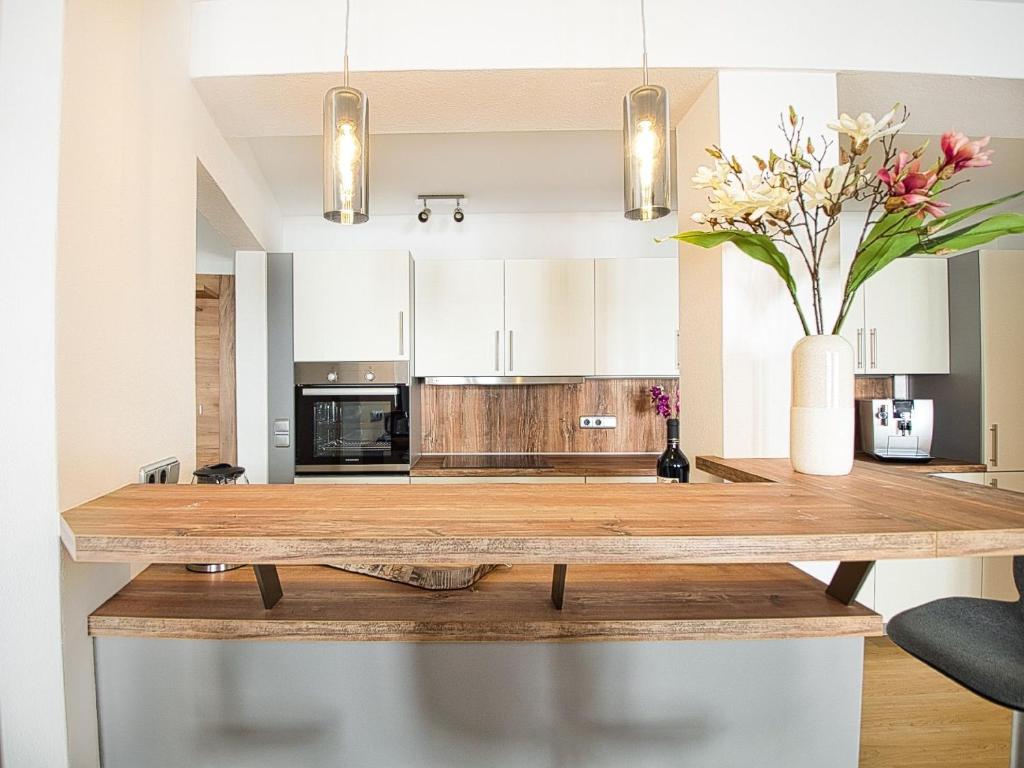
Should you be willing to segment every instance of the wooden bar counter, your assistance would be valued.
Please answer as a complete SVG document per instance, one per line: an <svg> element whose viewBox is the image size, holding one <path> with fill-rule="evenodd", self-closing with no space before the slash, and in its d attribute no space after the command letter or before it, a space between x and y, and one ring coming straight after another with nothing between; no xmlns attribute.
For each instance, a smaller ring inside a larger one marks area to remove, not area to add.
<svg viewBox="0 0 1024 768"><path fill-rule="evenodd" d="M815 477L795 474L785 459L726 460L700 456L697 467L733 483L671 485L129 486L65 512L61 537L74 560L88 562L238 562L269 565L306 566L327 563L504 563L518 566L489 576L471 592L430 593L323 568L281 568L285 597L270 611L257 603L259 568L211 578L165 565L150 568L92 616L92 633L185 637L312 639L526 640L531 639L671 639L878 634L882 623L851 599L873 560L1024 553L1024 495L859 461L848 477ZM819 583L787 564L795 560L844 560L827 596ZM568 578L563 612L544 601L551 570L546 563Z"/></svg>

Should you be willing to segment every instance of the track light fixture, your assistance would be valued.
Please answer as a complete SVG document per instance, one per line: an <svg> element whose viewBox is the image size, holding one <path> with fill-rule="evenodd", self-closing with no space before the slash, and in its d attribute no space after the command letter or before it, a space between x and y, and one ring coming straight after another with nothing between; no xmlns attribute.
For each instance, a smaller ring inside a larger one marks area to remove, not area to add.
<svg viewBox="0 0 1024 768"><path fill-rule="evenodd" d="M455 205L453 213L453 218L456 223L460 223L465 219L465 214L460 204L464 198L464 194L425 194L416 196L423 202L423 209L418 213L417 217L420 222L425 223L429 220L432 212L427 204L429 200L451 200L455 201Z"/></svg>

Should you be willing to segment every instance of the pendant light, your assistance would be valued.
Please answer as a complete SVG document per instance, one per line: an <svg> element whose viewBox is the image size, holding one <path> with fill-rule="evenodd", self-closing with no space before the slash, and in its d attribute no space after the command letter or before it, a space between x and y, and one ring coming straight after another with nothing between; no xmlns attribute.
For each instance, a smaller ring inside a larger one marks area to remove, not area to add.
<svg viewBox="0 0 1024 768"><path fill-rule="evenodd" d="M325 95L323 114L323 191L324 219L341 224L358 224L368 221L369 133L368 129L369 107L365 94L349 85L348 41L350 0L346 0L345 28L344 85L330 89Z"/></svg>
<svg viewBox="0 0 1024 768"><path fill-rule="evenodd" d="M626 219L648 221L670 214L671 200L671 150L669 138L669 102L666 88L648 83L645 5L644 0L640 0L643 49L643 85L632 90L625 96L623 104L624 182L624 211Z"/></svg>

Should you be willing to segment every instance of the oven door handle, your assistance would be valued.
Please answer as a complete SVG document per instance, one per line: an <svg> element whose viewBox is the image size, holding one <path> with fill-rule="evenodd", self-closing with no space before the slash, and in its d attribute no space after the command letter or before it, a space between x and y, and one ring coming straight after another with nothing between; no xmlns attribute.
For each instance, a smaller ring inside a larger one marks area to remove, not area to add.
<svg viewBox="0 0 1024 768"><path fill-rule="evenodd" d="M301 391L302 396L397 396L398 392L398 387L339 387L317 388L309 388L303 387Z"/></svg>

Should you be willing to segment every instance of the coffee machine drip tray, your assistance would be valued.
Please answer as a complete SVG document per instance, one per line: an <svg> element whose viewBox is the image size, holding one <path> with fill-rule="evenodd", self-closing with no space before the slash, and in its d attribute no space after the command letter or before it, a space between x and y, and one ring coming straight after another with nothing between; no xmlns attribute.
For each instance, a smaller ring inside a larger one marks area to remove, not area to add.
<svg viewBox="0 0 1024 768"><path fill-rule="evenodd" d="M878 460L888 462L917 463L927 463L933 458L929 453L914 449L906 449L897 448L893 449L883 449L877 452L870 453Z"/></svg>

